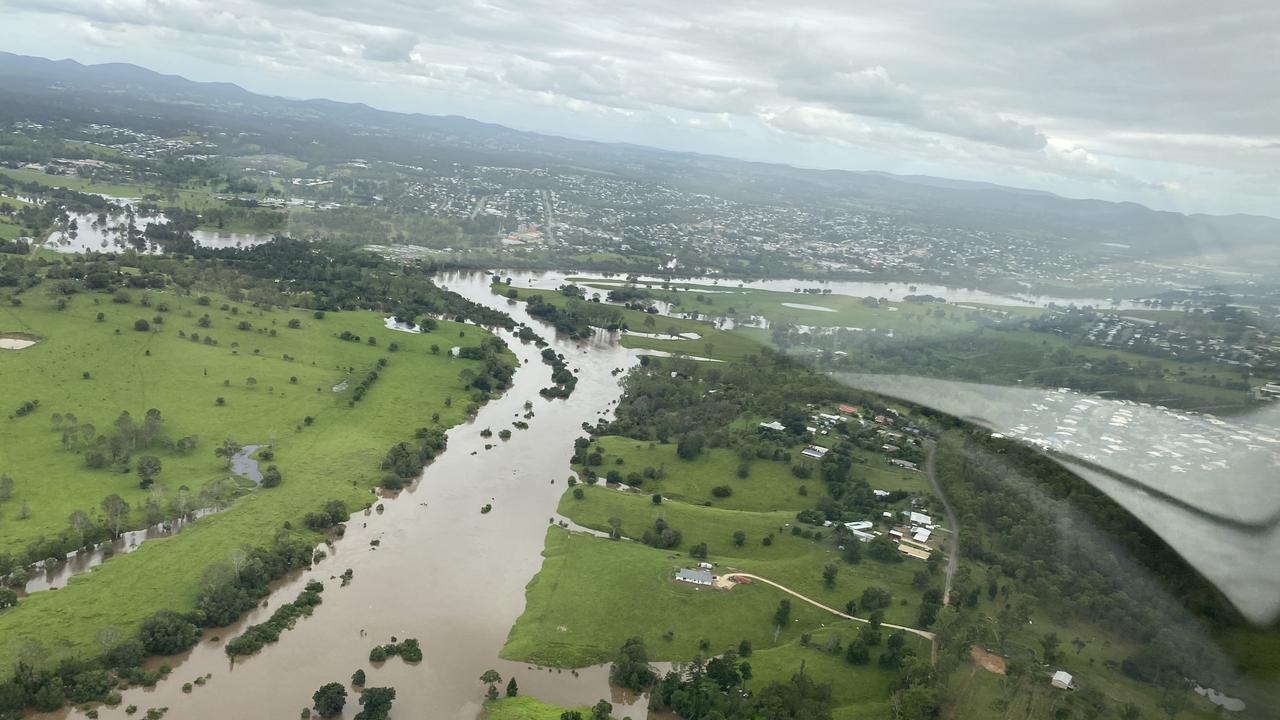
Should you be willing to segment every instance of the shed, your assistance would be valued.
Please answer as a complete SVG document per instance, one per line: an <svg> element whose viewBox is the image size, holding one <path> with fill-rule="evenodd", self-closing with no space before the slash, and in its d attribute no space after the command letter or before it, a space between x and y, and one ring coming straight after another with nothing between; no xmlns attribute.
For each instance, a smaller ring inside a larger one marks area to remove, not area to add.
<svg viewBox="0 0 1280 720"><path fill-rule="evenodd" d="M1062 670L1058 670L1053 675L1051 681L1051 685L1056 688L1065 689L1073 689L1074 687L1072 675Z"/></svg>
<svg viewBox="0 0 1280 720"><path fill-rule="evenodd" d="M801 451L801 455L815 459L822 459L827 454L828 450L825 448L818 446L810 445Z"/></svg>

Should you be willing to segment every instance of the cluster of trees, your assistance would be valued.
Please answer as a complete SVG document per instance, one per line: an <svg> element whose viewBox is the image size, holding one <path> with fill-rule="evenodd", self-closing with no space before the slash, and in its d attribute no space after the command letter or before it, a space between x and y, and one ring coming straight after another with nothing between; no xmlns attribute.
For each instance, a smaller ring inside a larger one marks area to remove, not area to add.
<svg viewBox="0 0 1280 720"><path fill-rule="evenodd" d="M541 395L548 398L566 398L570 397L576 385L577 378L569 368L562 354L556 353L552 348L544 348L541 354L543 361L552 366L552 379L553 385L540 390Z"/></svg>
<svg viewBox="0 0 1280 720"><path fill-rule="evenodd" d="M305 588L294 601L283 604L277 608L266 622L249 626L241 635L229 641L225 646L225 652L232 657L254 654L267 644L276 642L283 631L292 627L300 617L309 616L313 611L315 606L322 602L321 594L324 589L324 585L315 579L306 584Z"/></svg>
<svg viewBox="0 0 1280 720"><path fill-rule="evenodd" d="M414 663L420 662L424 657L418 640L411 637L397 643L393 637L393 642L376 646L370 651L369 662L382 662L391 657L399 656L407 662Z"/></svg>
<svg viewBox="0 0 1280 720"><path fill-rule="evenodd" d="M685 667L671 671L658 681L651 692L650 707L657 710L672 712L685 720L829 720L832 716L832 693L830 685L816 683L801 671L786 682L772 682L754 692L744 689L743 682L752 676L749 663L739 661L736 653L731 651L708 661L697 659Z"/></svg>
<svg viewBox="0 0 1280 720"><path fill-rule="evenodd" d="M458 357L481 362L479 369L467 368L461 371L460 378L466 386L482 393L488 393L501 390L509 386L514 373L514 368L509 357L505 354L506 348L505 343L497 337L489 337L477 346L459 347Z"/></svg>
<svg viewBox="0 0 1280 720"><path fill-rule="evenodd" d="M356 385L349 400L349 405L354 405L354 403L360 401L378 378L379 374L377 370L370 370L364 376ZM385 358L381 358L379 362L379 367L385 367Z"/></svg>
<svg viewBox="0 0 1280 720"><path fill-rule="evenodd" d="M62 433L61 442L64 450L82 453L86 466L95 469L109 467L118 472L129 472L134 452L158 446L186 453L194 449L198 443L196 436L187 436L175 442L168 442L162 436L164 421L160 411L153 408L147 411L142 422L136 422L127 411L123 411L112 424L112 432L103 434L91 423L81 423L73 413L54 414L51 419L54 430ZM161 470L160 460L154 456L144 456L139 460L138 471L141 487L149 487Z"/></svg>
<svg viewBox="0 0 1280 720"><path fill-rule="evenodd" d="M333 499L326 502L319 511L308 512L304 517L304 523L307 528L317 532L321 532L346 521L350 513L345 502L339 499Z"/></svg>
<svg viewBox="0 0 1280 720"><path fill-rule="evenodd" d="M610 669L610 683L638 693L645 691L657 681L657 674L649 664L647 653L642 640L636 636L624 642Z"/></svg>
<svg viewBox="0 0 1280 720"><path fill-rule="evenodd" d="M444 431L437 428L422 427L415 431L415 441L398 443L388 450L381 464L381 469L385 471L381 484L385 488L394 490L402 488L409 479L419 474L425 464L429 462L445 449L447 444L447 436Z"/></svg>
<svg viewBox="0 0 1280 720"><path fill-rule="evenodd" d="M596 302L584 301L571 294L558 305L545 300L543 296L534 294L527 298L527 313L554 325L557 331L565 334L574 339L583 339L592 337L595 333L595 328L600 327L612 331L626 328L621 310L616 307ZM510 288L506 296L515 300L517 291Z"/></svg>
<svg viewBox="0 0 1280 720"><path fill-rule="evenodd" d="M658 517L651 528L646 528L641 539L645 544L655 548L666 549L678 547L682 540L681 532L668 524L665 518Z"/></svg>

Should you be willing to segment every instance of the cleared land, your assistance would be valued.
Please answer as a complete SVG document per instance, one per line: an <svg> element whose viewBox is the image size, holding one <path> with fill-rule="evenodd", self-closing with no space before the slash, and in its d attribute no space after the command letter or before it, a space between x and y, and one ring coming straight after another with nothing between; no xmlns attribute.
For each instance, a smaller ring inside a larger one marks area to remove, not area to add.
<svg viewBox="0 0 1280 720"><path fill-rule="evenodd" d="M457 373L474 363L449 356L449 344L476 345L489 335L476 327L442 322L436 334L418 335L385 330L382 317L369 312L331 313L320 321L304 310L263 311L215 297L209 306L198 305L195 298L151 292L149 308L139 305L143 293L131 290L133 302L115 305L107 295L74 295L65 311L54 310L42 286L24 293L21 307L0 307L0 330L33 333L44 340L21 351L0 351L0 394L15 407L24 400L40 400L36 413L0 420L0 470L14 477L14 498L0 505L0 551L12 552L37 537L65 530L69 513L79 509L95 515L104 496L117 492L135 508L129 525L137 528L146 522L137 508L149 493L140 489L136 474L87 469L82 455L62 449L61 433L51 428L52 413L72 413L105 434L125 409L138 421L150 407L162 411L165 437L199 436L197 449L186 455L160 448L147 451L160 457L164 468L157 479L165 505L183 485L193 493L227 474L212 449L228 436L242 443L270 443L285 481L278 488L252 491L225 511L203 519L174 537L146 542L135 553L119 556L57 591L34 594L0 616L0 664L8 666L21 639L34 636L55 652L96 649L94 630L112 624L131 632L143 618L161 608L188 609L208 565L227 561L242 544L265 544L286 521L299 528L301 517L331 498L344 499L353 510L369 503L384 452L439 415L439 428L462 421L467 403ZM349 406L354 383L385 356L389 364L361 401ZM218 338L216 347L178 337L180 331ZM134 331L135 319L164 317L147 332ZM344 329L361 336L361 342L341 341L336 335ZM205 312L212 318L209 329L196 324ZM445 346L438 356L428 352L433 342ZM345 391L335 393L332 387L352 378ZM22 504L29 505L30 517L19 519ZM251 330L236 329L241 320L252 324Z"/></svg>
<svg viewBox="0 0 1280 720"><path fill-rule="evenodd" d="M701 653L700 641L707 640L712 653L735 647L744 639L751 641L753 677L746 687L756 690L774 680L786 680L803 666L816 681L832 683L837 719L883 718L888 706L888 688L897 671L881 670L875 662L882 648L874 648L870 665L852 666L841 655L823 651L831 635L841 637L841 647L854 638L861 624L841 619L799 601L792 601L792 623L775 636L771 617L785 593L763 585L744 585L729 591L700 588L672 581L674 570L690 562L682 555L625 542L615 542L552 528L548 532L543 569L529 585L527 608L514 627L502 655L507 658L574 668L608 660L628 637L640 636L654 660L689 660ZM929 652L927 641L907 635L908 646L923 656ZM489 715L500 718L542 718L544 715ZM811 633L810 647L801 645L800 635ZM561 707L547 717L558 718Z"/></svg>
<svg viewBox="0 0 1280 720"><path fill-rule="evenodd" d="M718 563L717 572L736 570L762 576L835 608L843 608L848 600L858 598L867 587L883 587L893 594L892 606L885 608L885 621L914 627L921 593L911 587L912 575L926 565L909 559L896 563L884 563L864 557L857 565L843 562L828 533L821 541L791 534L789 526L795 524L794 512L747 512L668 501L656 506L646 496L595 487L587 489L581 501L568 492L562 498L558 511L581 525L606 532L611 529L610 519L618 518L623 536L638 537L660 517L684 535L681 544L673 551L685 565L696 561L688 557L688 549L699 542L707 545L709 561ZM821 573L826 562L840 567L834 588L826 588ZM747 536L741 548L734 544L734 533L741 529ZM765 536L773 536L770 546L763 543ZM620 543L624 547L638 543Z"/></svg>

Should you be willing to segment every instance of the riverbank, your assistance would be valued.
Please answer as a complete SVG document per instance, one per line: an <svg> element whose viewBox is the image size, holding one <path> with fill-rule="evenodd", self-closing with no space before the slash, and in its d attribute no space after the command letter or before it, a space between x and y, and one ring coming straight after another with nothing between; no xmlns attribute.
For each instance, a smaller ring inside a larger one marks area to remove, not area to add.
<svg viewBox="0 0 1280 720"><path fill-rule="evenodd" d="M145 528L152 501L162 513L178 502L200 507L202 498L229 500L245 487L225 480L229 473L213 451L226 439L269 443L284 479L279 487L253 490L217 515L201 519L176 535L146 543L133 552L116 556L54 592L38 592L0 615L0 663L8 666L23 641L35 640L56 656L100 652L95 636L102 626L113 626L130 636L144 618L160 609L189 610L209 566L231 563L242 546L268 544L281 527L303 528L303 516L333 498L357 509L376 500L369 490L380 481L379 461L391 445L411 438L411 427L450 426L465 420L468 400L457 373L479 363L429 352L433 342L478 344L491 334L473 326L441 322L438 336L405 336L384 330L382 316L372 312L329 313L322 320L303 310L268 311L215 296L206 306L192 298L152 291L144 309L136 292L129 303L93 303L93 296L80 295L59 312L34 299L42 292L37 287L28 303L2 311L8 323L38 331L46 340L21 352L0 355L0 376L22 383L6 390L6 397L40 399L39 413L7 420L5 434L16 441L0 450L0 470L14 477L13 497L2 505L7 521L0 525L0 547L11 554L39 538L65 534L69 515L83 509L92 523L103 522L99 505L107 495L116 494L129 506L122 528ZM189 452L159 445L138 455L155 454L162 466L151 489L141 489L137 474L85 469L85 452L65 449L64 431L50 418L75 416L78 429L91 423L98 433L108 434L123 409L140 423L149 408L160 410L164 439L196 438ZM377 384L359 401L331 389L338 378L362 375L387 358ZM143 333L133 329L135 318L161 315L168 321ZM378 345L341 341L337 336L341 330L383 341ZM423 398L414 404L399 402L406 395ZM196 336L218 340L216 346L192 339ZM211 315L207 328L199 320Z"/></svg>

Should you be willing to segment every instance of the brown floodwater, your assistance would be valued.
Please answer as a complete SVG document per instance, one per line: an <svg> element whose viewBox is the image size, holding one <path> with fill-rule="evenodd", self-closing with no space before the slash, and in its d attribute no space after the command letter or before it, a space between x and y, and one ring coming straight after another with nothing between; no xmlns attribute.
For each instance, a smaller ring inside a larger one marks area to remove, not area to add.
<svg viewBox="0 0 1280 720"><path fill-rule="evenodd" d="M395 686L394 717L473 720L481 715L485 689L478 679L488 667L517 680L521 693L561 705L593 704L602 697L614 703L617 717L646 718L645 699L627 696L608 686L607 665L563 672L498 658L509 630L525 606L525 587L540 568L544 539L569 473L572 439L584 434L580 424L609 416L620 395L622 374L613 370L633 366L639 357L602 332L588 343L554 339L553 329L488 291L489 275L470 273L442 275L441 284L531 325L564 355L579 379L571 399L546 400L537 391L550 384L550 368L541 361L540 349L506 331L499 332L520 359L512 389L482 408L473 421L450 430L448 449L427 468L419 481L396 498L381 501L385 511L355 514L342 538L326 549L328 556L311 569L280 582L266 603L232 627L215 630L185 656L164 659L174 671L153 688L130 688L117 708L98 707L101 718L126 718L124 707L137 704L140 718L149 707L169 707L168 718L296 718L320 685L335 681L347 684L354 670L365 669L369 686ZM323 603L256 655L231 663L222 646L247 624L264 621L280 603L293 600L311 578L324 581ZM424 661L411 665L395 657L375 668L368 660L369 649L394 637L420 640ZM534 403L528 430L517 430L510 424L525 413L524 402ZM358 713L357 694L349 690L345 719ZM355 573L351 585L342 588L336 577L349 567ZM182 685L209 674L209 681L185 694ZM503 427L514 430L508 442L495 437ZM58 717L82 717L78 710L63 710ZM486 440L478 433L488 426L496 435Z"/></svg>

